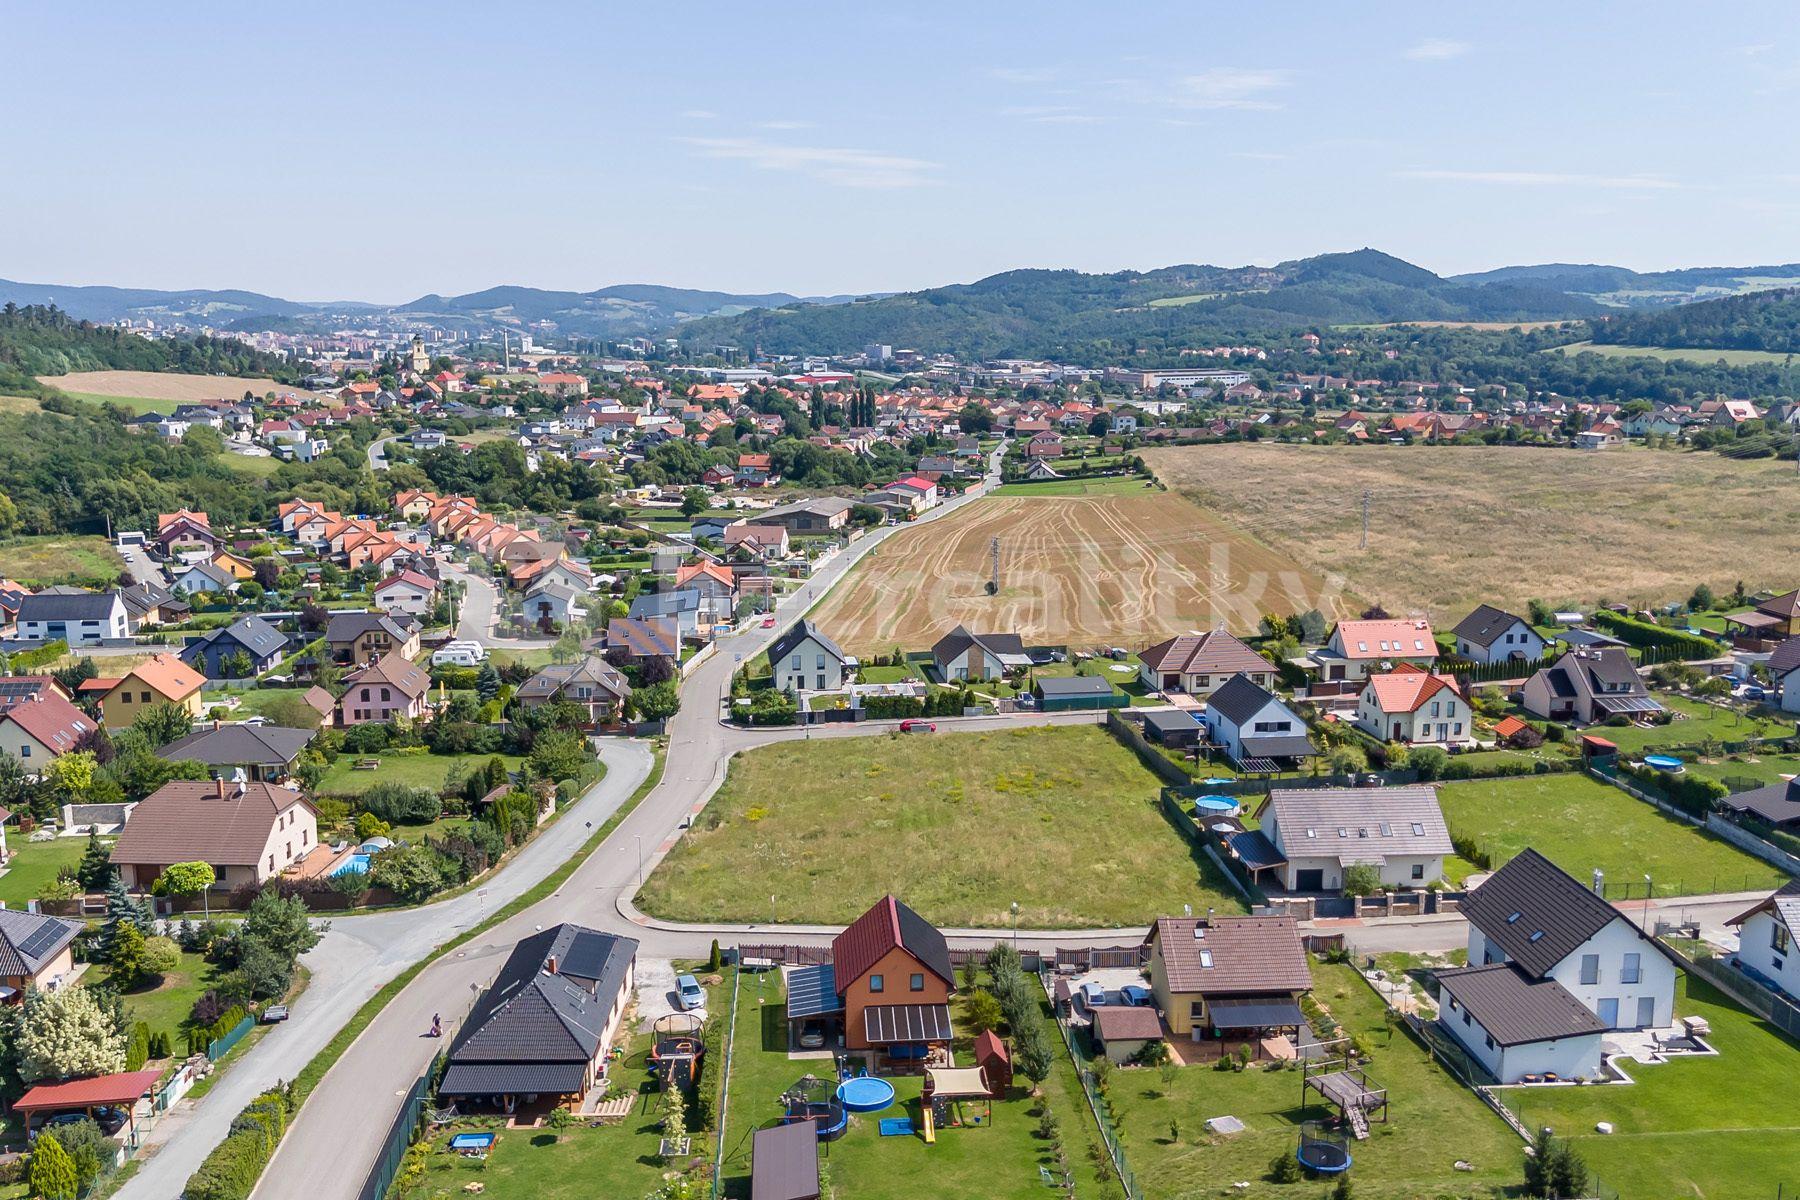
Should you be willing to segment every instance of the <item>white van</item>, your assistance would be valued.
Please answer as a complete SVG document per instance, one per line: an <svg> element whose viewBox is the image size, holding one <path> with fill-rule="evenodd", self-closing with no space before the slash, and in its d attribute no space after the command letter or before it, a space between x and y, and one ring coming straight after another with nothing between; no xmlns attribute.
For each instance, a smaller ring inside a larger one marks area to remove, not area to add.
<svg viewBox="0 0 1800 1200"><path fill-rule="evenodd" d="M431 659L433 665L452 665L470 667L476 666L483 662L486 656L486 652L479 642L471 640L453 640L434 652Z"/></svg>

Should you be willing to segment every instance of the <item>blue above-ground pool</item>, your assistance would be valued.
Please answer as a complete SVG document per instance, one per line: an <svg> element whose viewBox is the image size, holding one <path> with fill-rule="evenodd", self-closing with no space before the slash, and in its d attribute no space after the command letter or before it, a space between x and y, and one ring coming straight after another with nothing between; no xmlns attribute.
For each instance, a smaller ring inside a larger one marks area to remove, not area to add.
<svg viewBox="0 0 1800 1200"><path fill-rule="evenodd" d="M1681 771L1684 767L1683 760L1676 756L1656 754L1645 755L1644 761L1647 765L1659 771L1671 773Z"/></svg>
<svg viewBox="0 0 1800 1200"><path fill-rule="evenodd" d="M497 1135L491 1132L482 1133L464 1133L455 1135L450 1139L449 1148L454 1151L486 1150L491 1148L496 1141Z"/></svg>
<svg viewBox="0 0 1800 1200"><path fill-rule="evenodd" d="M1202 815L1234 815L1240 810L1239 802L1233 798L1220 795L1200 796L1195 802L1195 810Z"/></svg>
<svg viewBox="0 0 1800 1200"><path fill-rule="evenodd" d="M836 1096L847 1111L861 1113L881 1111L891 1106L895 1098L895 1088L887 1080L872 1076L859 1076L843 1081L836 1090Z"/></svg>

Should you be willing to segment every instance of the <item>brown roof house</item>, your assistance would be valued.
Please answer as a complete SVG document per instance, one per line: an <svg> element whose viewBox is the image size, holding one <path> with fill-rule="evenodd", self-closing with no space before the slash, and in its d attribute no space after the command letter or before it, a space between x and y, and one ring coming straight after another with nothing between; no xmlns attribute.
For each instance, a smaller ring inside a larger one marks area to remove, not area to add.
<svg viewBox="0 0 1800 1200"><path fill-rule="evenodd" d="M27 988L49 989L73 972L72 943L85 927L81 921L0 908L0 1003L18 1003Z"/></svg>
<svg viewBox="0 0 1800 1200"><path fill-rule="evenodd" d="M202 710L204 677L175 654L164 652L130 669L124 677L107 681L100 702L102 721L111 730L129 727L148 709L165 704L179 704L197 718ZM88 680L83 689L99 691L101 680Z"/></svg>
<svg viewBox="0 0 1800 1200"><path fill-rule="evenodd" d="M206 781L170 781L134 807L110 855L128 887L149 889L167 866L180 862L205 861L215 869L215 889L228 891L244 885L259 885L295 864L317 846L317 812L300 792L261 782L231 783L222 779Z"/></svg>
<svg viewBox="0 0 1800 1200"><path fill-rule="evenodd" d="M956 983L945 936L917 913L890 895L879 901L833 940L830 964L797 968L789 974L787 1014L791 1026L814 1020L830 1022L840 1027L845 1048L877 1058L876 1066L897 1063L921 1064L933 1050L947 1047L953 1035L949 1005Z"/></svg>
<svg viewBox="0 0 1800 1200"><path fill-rule="evenodd" d="M1529 677L1522 692L1522 705L1528 712L1545 719L1583 726L1603 722L1615 716L1633 718L1661 712L1664 706L1649 696L1647 688L1624 648L1614 647L1570 650Z"/></svg>
<svg viewBox="0 0 1800 1200"><path fill-rule="evenodd" d="M599 656L589 655L576 662L547 666L518 687L516 698L525 708L535 708L554 702L568 702L581 705L587 710L590 726L608 725L616 722L632 690L621 673Z"/></svg>
<svg viewBox="0 0 1800 1200"><path fill-rule="evenodd" d="M412 720L424 716L431 682L427 672L397 652L389 652L346 678L344 694L338 700L338 723L343 726L398 720Z"/></svg>
<svg viewBox="0 0 1800 1200"><path fill-rule="evenodd" d="M1147 934L1152 991L1172 1037L1201 1041L1212 1038L1260 1038L1264 1032L1295 1028L1304 1021L1298 1003L1300 994L1310 989L1310 971L1296 923L1291 917L1212 916L1205 918L1159 918Z"/></svg>
<svg viewBox="0 0 1800 1200"><path fill-rule="evenodd" d="M408 659L416 657L420 649L420 624L412 617L385 612L333 612L326 626L326 641L334 659L351 667L361 667L394 651Z"/></svg>
<svg viewBox="0 0 1800 1200"><path fill-rule="evenodd" d="M1243 674L1266 691L1273 691L1277 672L1274 664L1227 631L1220 629L1179 635L1140 652L1140 677L1145 686L1151 689L1206 697L1236 674Z"/></svg>

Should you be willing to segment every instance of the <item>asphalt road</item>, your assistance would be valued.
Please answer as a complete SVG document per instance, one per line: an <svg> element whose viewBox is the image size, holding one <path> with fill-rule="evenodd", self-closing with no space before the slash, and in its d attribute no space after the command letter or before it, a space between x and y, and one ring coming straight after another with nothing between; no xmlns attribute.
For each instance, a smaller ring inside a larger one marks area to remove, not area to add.
<svg viewBox="0 0 1800 1200"><path fill-rule="evenodd" d="M446 565L446 574L466 585L461 603L456 630L457 639L477 641L487 647L517 650L549 647L555 640L550 638L518 638L498 635L494 632L500 600L499 593L491 579L472 572L453 562Z"/></svg>
<svg viewBox="0 0 1800 1200"><path fill-rule="evenodd" d="M405 435L395 434L375 440L368 445L366 449L368 463L371 470L380 471L388 469L389 464L385 457L385 446L390 443L399 439Z"/></svg>

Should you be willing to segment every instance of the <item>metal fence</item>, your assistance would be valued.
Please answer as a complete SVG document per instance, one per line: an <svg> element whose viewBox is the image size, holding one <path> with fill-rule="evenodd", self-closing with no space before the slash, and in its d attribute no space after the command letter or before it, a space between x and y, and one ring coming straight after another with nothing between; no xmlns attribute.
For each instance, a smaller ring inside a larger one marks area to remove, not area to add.
<svg viewBox="0 0 1800 1200"><path fill-rule="evenodd" d="M1703 978L1795 1040L1800 1042L1800 1006L1743 975L1726 962L1711 956L1684 960L1687 969Z"/></svg>
<svg viewBox="0 0 1800 1200"><path fill-rule="evenodd" d="M731 1003L727 1029L719 1104L716 1122L714 1163L711 1195L714 1200L721 1200L723 1186L723 1170L729 1111L729 1084L734 1055L735 1033L739 999L739 987L742 971L741 966L733 970Z"/></svg>
<svg viewBox="0 0 1800 1200"><path fill-rule="evenodd" d="M410 1088L389 1130L382 1150L359 1192L359 1200L379 1200L386 1195L398 1175L407 1153L416 1141L420 1128L420 1121L445 1054L441 1051Z"/></svg>
<svg viewBox="0 0 1800 1200"><path fill-rule="evenodd" d="M210 1042L207 1048L207 1057L215 1063L226 1054L256 1026L254 1018L247 1016L221 1037Z"/></svg>
<svg viewBox="0 0 1800 1200"><path fill-rule="evenodd" d="M1110 1102L1098 1087L1095 1075L1088 1065L1093 1061L1062 1021L1054 1022L1074 1066L1089 1110L1094 1120L1107 1158L1122 1186L1127 1200L1143 1200L1144 1193L1128 1164L1121 1136L1111 1113ZM1045 982L1040 975L1040 984Z"/></svg>

